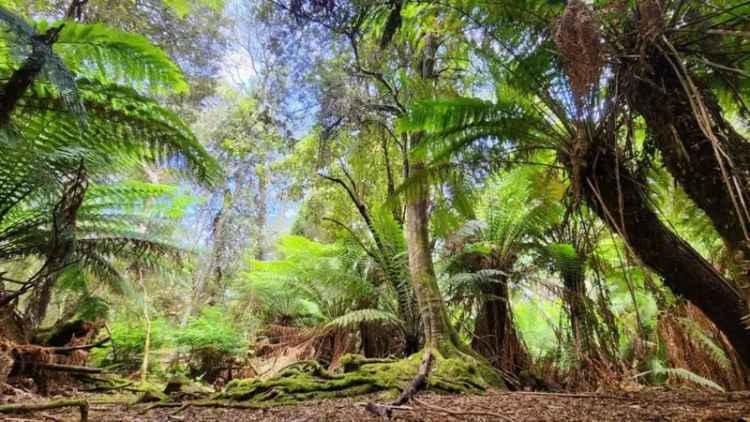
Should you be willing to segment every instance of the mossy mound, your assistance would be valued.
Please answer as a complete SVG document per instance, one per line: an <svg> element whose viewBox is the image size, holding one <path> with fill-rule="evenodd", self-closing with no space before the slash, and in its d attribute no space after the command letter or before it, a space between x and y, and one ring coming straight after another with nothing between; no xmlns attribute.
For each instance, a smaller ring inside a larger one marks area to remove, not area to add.
<svg viewBox="0 0 750 422"><path fill-rule="evenodd" d="M290 403L313 399L348 397L377 392L396 395L411 382L419 368L423 356L420 352L406 359L394 361L371 360L358 355L347 355L341 358L341 366L346 371L332 372L324 369L318 363L309 361L300 362L289 367L276 377L268 380L234 380L227 385L224 391L218 398L240 401ZM457 355L446 358L434 351L434 360L427 384L429 390L447 393L480 393L490 386L503 386L503 382L499 374L485 363L467 355Z"/></svg>

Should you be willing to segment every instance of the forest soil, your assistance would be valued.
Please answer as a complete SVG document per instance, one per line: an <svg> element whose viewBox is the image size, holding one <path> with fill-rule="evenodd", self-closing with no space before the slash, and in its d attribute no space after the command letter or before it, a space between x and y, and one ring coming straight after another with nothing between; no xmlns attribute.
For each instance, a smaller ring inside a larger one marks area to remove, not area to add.
<svg viewBox="0 0 750 422"><path fill-rule="evenodd" d="M649 389L633 393L619 393L561 394L491 391L483 395L442 395L431 393L418 394L417 400L392 413L393 421L598 421L750 421L750 391L721 394L680 390ZM155 408L143 414L144 405L129 407L123 404L95 404L96 399L103 400L106 396L91 397L90 421L222 421L382 421L367 411L362 405L373 398L365 396L343 399L308 401L296 405L257 409L206 408L188 407L179 409L171 408ZM0 415L0 421L78 421L78 410L71 408L26 415Z"/></svg>

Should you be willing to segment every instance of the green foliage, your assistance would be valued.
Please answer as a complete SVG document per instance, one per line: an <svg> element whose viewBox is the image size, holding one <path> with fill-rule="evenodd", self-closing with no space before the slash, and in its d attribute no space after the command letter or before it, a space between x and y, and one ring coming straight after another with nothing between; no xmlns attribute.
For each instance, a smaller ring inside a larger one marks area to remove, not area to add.
<svg viewBox="0 0 750 422"><path fill-rule="evenodd" d="M398 325L402 323L394 314L375 309L359 309L347 313L330 321L325 327L351 328L354 327L362 323L369 322L377 322L387 324L393 324Z"/></svg>
<svg viewBox="0 0 750 422"><path fill-rule="evenodd" d="M223 353L235 355L243 353L247 348L247 343L241 330L232 322L225 309L218 307L204 307L200 312L200 316L190 319L185 327L176 332L174 339L176 345L186 347L193 350L213 349Z"/></svg>
<svg viewBox="0 0 750 422"><path fill-rule="evenodd" d="M37 26L38 32L44 32L49 28L64 25L53 48L62 58L68 68L78 76L97 80L103 83L118 83L132 85L142 90L158 94L175 93L188 93L189 87L180 69L164 51L154 45L145 36L120 31L112 27L99 23L87 24L66 21L53 23L40 22Z"/></svg>
<svg viewBox="0 0 750 422"><path fill-rule="evenodd" d="M243 287L247 293L257 298L266 319L272 321L323 322L331 321L357 308L358 303L374 300L372 286L364 278L363 269L359 263L362 252L339 245L322 244L299 236L284 236L279 240L278 250L282 258L272 261L263 261L251 260L249 270L243 274L247 281Z"/></svg>
<svg viewBox="0 0 750 422"><path fill-rule="evenodd" d="M713 381L692 372L684 368L667 368L662 366L660 362L655 361L651 370L637 374L636 377L639 377L647 375L653 375L659 377L676 378L680 380L687 381L703 387L709 388L721 392L725 392L725 389Z"/></svg>
<svg viewBox="0 0 750 422"><path fill-rule="evenodd" d="M113 322L110 328L113 346L103 349L94 349L92 356L93 361L99 366L112 368L126 373L138 370L142 364L146 333L144 324L142 320L119 317ZM163 319L155 319L151 321L150 346L152 353L172 343L170 334L173 330L171 324ZM155 359L149 361L156 365Z"/></svg>

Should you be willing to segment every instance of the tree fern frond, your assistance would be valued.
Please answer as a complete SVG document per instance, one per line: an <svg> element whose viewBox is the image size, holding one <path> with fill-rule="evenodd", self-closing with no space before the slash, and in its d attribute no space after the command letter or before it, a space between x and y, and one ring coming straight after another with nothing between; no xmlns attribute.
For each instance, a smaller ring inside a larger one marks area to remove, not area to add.
<svg viewBox="0 0 750 422"><path fill-rule="evenodd" d="M80 151L91 161L99 160L110 165L113 157L138 156L153 161L187 165L200 180L209 183L218 177L219 168L215 159L208 154L189 128L178 116L155 101L139 94L134 89L88 80L79 80L78 85L84 107L91 112L84 128L80 127L76 118L59 107L60 97L48 84L37 83L27 93L19 107L23 111L14 122L26 139L42 139L48 148L55 147L59 155L73 142L87 149Z"/></svg>
<svg viewBox="0 0 750 422"><path fill-rule="evenodd" d="M188 93L189 87L182 72L164 51L154 45L145 37L139 34L123 32L101 23L87 24L67 21L50 24L43 22L38 25L40 32L44 32L48 27L64 24L53 49L60 55L67 66L76 74L105 82L133 85L140 90L158 94L179 93Z"/></svg>
<svg viewBox="0 0 750 422"><path fill-rule="evenodd" d="M691 382L698 385L716 390L716 391L725 392L725 389L715 382L692 372L684 368L674 368L656 367L650 370L640 373L635 376L638 377L650 374L671 376L682 380Z"/></svg>
<svg viewBox="0 0 750 422"><path fill-rule="evenodd" d="M358 310L351 311L327 323L325 327L332 328L350 328L362 323L370 323L375 322L383 324L399 325L403 324L394 314L380 310L374 309L360 309Z"/></svg>
<svg viewBox="0 0 750 422"><path fill-rule="evenodd" d="M689 318L681 317L677 319L687 332L689 336L702 346L707 353L711 356L713 360L723 368L727 369L731 367L731 361L726 354L722 347L715 343L695 321Z"/></svg>

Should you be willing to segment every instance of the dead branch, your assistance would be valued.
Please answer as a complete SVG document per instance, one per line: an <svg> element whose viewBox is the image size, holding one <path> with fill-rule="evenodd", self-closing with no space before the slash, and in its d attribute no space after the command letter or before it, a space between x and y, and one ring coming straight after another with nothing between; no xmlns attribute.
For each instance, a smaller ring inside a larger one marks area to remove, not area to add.
<svg viewBox="0 0 750 422"><path fill-rule="evenodd" d="M95 348L101 347L112 339L108 337L98 342L93 344L76 346L58 347L48 347L44 349L54 354L64 354L64 355L72 353L73 351L84 350L89 350Z"/></svg>
<svg viewBox="0 0 750 422"><path fill-rule="evenodd" d="M60 400L42 403L18 404L0 405L0 413L5 414L13 414L31 412L48 410L69 407L78 407L80 414L80 421L84 422L88 421L89 404L86 400L72 399L66 399L64 400Z"/></svg>

